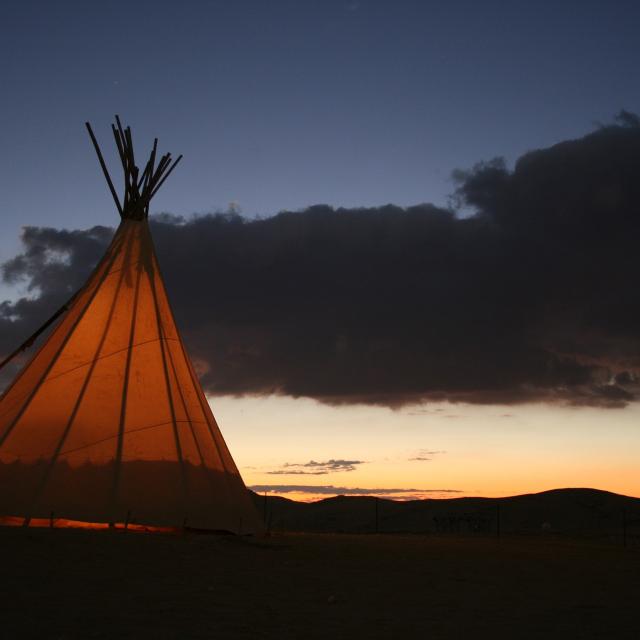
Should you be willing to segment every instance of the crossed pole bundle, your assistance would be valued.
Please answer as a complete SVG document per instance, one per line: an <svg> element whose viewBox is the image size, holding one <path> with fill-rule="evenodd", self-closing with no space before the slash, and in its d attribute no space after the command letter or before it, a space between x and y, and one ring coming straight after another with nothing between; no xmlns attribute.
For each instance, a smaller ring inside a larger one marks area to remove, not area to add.
<svg viewBox="0 0 640 640"><path fill-rule="evenodd" d="M138 167L135 163L131 130L128 126L123 129L118 115L115 115L116 125L111 125L124 173L124 200L121 204L109 173L99 145L89 122L85 123L116 206L122 218L138 220L148 218L150 201L182 158L181 154L172 164L170 152L163 155L155 166L158 138L154 139L153 147L148 161L141 175ZM0 370L23 351L30 347L39 335L45 331L52 323L66 311L78 292L77 292L35 332L14 351L0 362Z"/></svg>
<svg viewBox="0 0 640 640"><path fill-rule="evenodd" d="M155 167L158 138L154 139L153 147L148 161L141 175L138 167L135 163L132 138L130 127L123 129L118 115L115 115L116 125L112 124L112 130L123 168L125 185L124 202L121 204L108 171L98 143L89 122L85 123L98 157L102 169L117 208L122 218L141 220L148 217L150 200L154 196L181 159L182 154L171 164L171 153L164 154Z"/></svg>

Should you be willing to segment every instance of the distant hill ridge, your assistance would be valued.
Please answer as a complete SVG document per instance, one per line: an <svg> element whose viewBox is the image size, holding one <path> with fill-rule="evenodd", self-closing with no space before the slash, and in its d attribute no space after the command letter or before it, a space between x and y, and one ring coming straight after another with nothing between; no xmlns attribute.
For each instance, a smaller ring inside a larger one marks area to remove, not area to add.
<svg viewBox="0 0 640 640"><path fill-rule="evenodd" d="M269 529L276 531L337 532L354 533L448 533L497 535L501 533L545 533L622 535L625 529L630 540L640 539L640 499L591 488L562 488L536 493L497 498L473 497L439 498L405 501L397 501L369 496L336 496L309 503L295 501L282 497L251 494Z"/></svg>

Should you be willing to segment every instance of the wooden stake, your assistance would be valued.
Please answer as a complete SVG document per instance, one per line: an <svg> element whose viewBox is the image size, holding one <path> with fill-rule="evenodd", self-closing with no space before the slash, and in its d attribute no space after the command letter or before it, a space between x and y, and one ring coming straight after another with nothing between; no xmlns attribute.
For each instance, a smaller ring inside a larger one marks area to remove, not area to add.
<svg viewBox="0 0 640 640"><path fill-rule="evenodd" d="M377 534L379 531L379 499L377 496L374 498L375 504L375 533Z"/></svg>

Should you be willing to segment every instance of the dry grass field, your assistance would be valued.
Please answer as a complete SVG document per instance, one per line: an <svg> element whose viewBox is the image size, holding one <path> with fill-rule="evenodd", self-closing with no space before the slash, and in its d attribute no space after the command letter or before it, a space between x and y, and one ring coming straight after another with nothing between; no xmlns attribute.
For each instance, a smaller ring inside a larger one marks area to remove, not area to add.
<svg viewBox="0 0 640 640"><path fill-rule="evenodd" d="M56 529L27 530L0 527L0 547L2 554L1 607L3 638L279 638L565 638L639 638L640 626L637 607L640 594L640 554L638 549L572 539L505 537L501 539L471 537L388 535L279 534L256 542L231 536L150 534Z"/></svg>

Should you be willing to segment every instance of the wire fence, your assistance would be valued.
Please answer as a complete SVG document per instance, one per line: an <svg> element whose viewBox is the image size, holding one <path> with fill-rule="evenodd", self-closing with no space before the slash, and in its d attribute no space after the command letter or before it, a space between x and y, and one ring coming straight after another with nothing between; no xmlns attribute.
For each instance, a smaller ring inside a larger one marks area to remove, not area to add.
<svg viewBox="0 0 640 640"><path fill-rule="evenodd" d="M640 507L601 504L581 501L566 504L547 505L520 503L516 500L498 501L484 500L482 505L475 508L449 508L434 501L421 501L413 503L403 503L375 498L359 499L326 500L319 503L305 503L280 502L264 496L262 506L265 529L272 532L340 533L375 534L414 534L448 536L471 536L500 538L510 536L571 537L597 540L627 547L640 547Z"/></svg>

